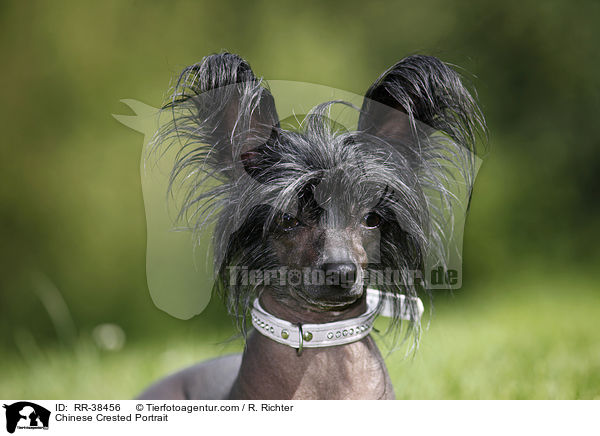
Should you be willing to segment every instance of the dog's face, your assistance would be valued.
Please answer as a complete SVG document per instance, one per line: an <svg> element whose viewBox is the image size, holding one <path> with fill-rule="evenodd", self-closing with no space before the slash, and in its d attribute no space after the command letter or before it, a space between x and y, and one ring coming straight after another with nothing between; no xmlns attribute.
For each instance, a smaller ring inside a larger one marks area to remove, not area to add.
<svg viewBox="0 0 600 436"><path fill-rule="evenodd" d="M362 296L364 287L363 272L379 248L380 233L383 222L382 212L367 202L361 204L357 187L365 182L359 173L358 180L349 180L354 174L346 169L338 168L320 170L325 174L321 180L315 178L300 187L294 206L286 211L280 210L276 211L266 239L269 250L273 251L278 264L287 268L287 275L296 270L302 273L300 284L287 279L287 289L291 297L301 300L305 305L321 308L341 308L354 302Z"/></svg>
<svg viewBox="0 0 600 436"><path fill-rule="evenodd" d="M326 209L314 204L307 204L296 213L278 212L267 236L267 246L273 251L279 265L286 267L288 278L282 297L286 296L299 300L303 306L321 309L340 309L353 303L362 296L366 286L365 273L369 267L376 268L382 265L374 260L381 257L381 237L397 240L404 233L391 211L359 206L349 207L341 197L332 197L330 207ZM296 270L302 274L300 284L288 276Z"/></svg>
<svg viewBox="0 0 600 436"><path fill-rule="evenodd" d="M398 159L396 150L368 136L350 132L340 133L325 129L327 105L312 112L305 129L300 132L287 132L280 129L270 142L244 154L241 158L247 182L239 184L233 204L238 205L246 198L255 197L254 206L246 208L245 220L229 236L224 264L228 267L244 265L251 273L258 270L265 290L283 304L315 310L339 310L354 303L363 296L367 283L365 276L368 271L396 268L404 275L420 266L424 227L427 220L426 205L414 171L406 159ZM265 280L268 274L274 273L276 279ZM224 227L217 227L220 233L227 233ZM227 216L236 215L232 210Z"/></svg>
<svg viewBox="0 0 600 436"><path fill-rule="evenodd" d="M211 220L216 222L214 244L218 286L224 292L230 312L240 320L245 318L255 296L260 292L270 292L280 303L315 310L337 310L353 304L364 295L366 270L390 269L396 273L392 281L378 286L384 291L416 295L416 285L407 280L410 271L421 269L427 251L437 250L443 258L436 212L427 197L433 192L443 199L448 197L439 160L463 156L461 149L473 150L477 130L484 127L479 109L454 71L437 59L423 56L412 56L397 63L376 80L366 93L356 130L336 131L327 120L328 109L335 101L319 105L309 114L299 130L292 131L281 128L272 95L254 75L247 62L235 55L226 53L209 57L183 71L175 87L172 101L164 108L173 112L173 122L166 126L156 140L181 147L172 175L172 180L181 180L188 190L182 210L194 219L191 227L198 229ZM448 141L440 141L431 135L432 130L441 132Z"/></svg>
<svg viewBox="0 0 600 436"><path fill-rule="evenodd" d="M313 306L325 308L342 307L351 303L363 295L362 269L367 267L368 259L366 246L375 244L378 240L379 214L371 211L348 211L344 204L336 204L335 200L329 209L322 208L313 198L309 198L295 214L279 211L268 234L268 244L274 252L279 265L287 267L288 274L292 271L302 271L302 279L300 284L289 283L288 290L296 297ZM304 196L313 197L312 186L306 186Z"/></svg>

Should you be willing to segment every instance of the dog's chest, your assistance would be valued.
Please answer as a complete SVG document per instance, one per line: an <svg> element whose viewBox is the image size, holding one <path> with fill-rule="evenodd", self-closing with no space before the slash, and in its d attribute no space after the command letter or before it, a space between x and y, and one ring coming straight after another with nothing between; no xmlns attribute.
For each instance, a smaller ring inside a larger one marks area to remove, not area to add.
<svg viewBox="0 0 600 436"><path fill-rule="evenodd" d="M302 375L292 399L394 399L395 397L392 385L383 359L379 355L375 355L362 344L358 343L353 347L346 348L343 353L324 353L311 360Z"/></svg>

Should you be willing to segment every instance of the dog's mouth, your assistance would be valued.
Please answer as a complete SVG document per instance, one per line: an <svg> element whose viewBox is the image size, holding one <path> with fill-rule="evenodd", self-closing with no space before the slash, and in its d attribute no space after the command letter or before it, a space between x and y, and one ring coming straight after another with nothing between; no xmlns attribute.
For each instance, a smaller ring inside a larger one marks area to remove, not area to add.
<svg viewBox="0 0 600 436"><path fill-rule="evenodd" d="M361 299L364 294L363 287L355 284L352 288L346 289L332 288L325 286L296 289L291 290L295 297L303 302L309 307L315 310L325 311L342 310L351 306Z"/></svg>
<svg viewBox="0 0 600 436"><path fill-rule="evenodd" d="M356 267L350 268L346 266L349 264L341 264L338 263L329 265L333 265L334 271L323 269L315 269L311 270L305 267L303 277L304 281L295 283L288 283L288 290L296 300L302 303L307 307L316 310L323 311L342 310L353 304L364 295L364 291L362 271L357 271ZM320 274L312 274L317 271Z"/></svg>

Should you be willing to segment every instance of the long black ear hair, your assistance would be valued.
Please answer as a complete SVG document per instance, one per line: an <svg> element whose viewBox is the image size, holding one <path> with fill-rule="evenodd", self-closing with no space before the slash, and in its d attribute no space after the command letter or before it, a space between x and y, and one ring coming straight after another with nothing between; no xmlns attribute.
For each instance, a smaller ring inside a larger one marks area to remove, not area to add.
<svg viewBox="0 0 600 436"><path fill-rule="evenodd" d="M270 92L254 74L248 62L237 55L228 53L222 53L205 57L202 61L184 69L177 80L171 97L162 110L173 110L173 121L161 135L162 142L169 136L176 136L185 140L185 146L181 151L181 156L172 176L177 177L197 166L199 162L207 163L214 169L228 176L245 153L269 141L276 134L279 123L274 101Z"/></svg>
<svg viewBox="0 0 600 436"><path fill-rule="evenodd" d="M252 151L275 141L279 130L279 121L272 95L261 79L255 76L248 62L237 55L225 53L207 56L201 61L184 69L176 80L169 98L161 111L161 126L153 139L150 151L162 154L170 150L175 152L169 184L169 192L179 196L178 220L184 222L192 230L198 230L209 221L215 219L229 192L247 173L246 167L252 168L255 155Z"/></svg>
<svg viewBox="0 0 600 436"><path fill-rule="evenodd" d="M415 186L408 187L412 192L417 204L409 205L415 218L413 228L418 230L408 236L411 243L409 250L399 241L392 237L382 242L383 258L396 258L399 263L394 267L402 269L401 264L409 254L417 257L413 261L426 279L429 269L440 266L446 270L448 261L452 255L448 244L457 213L466 213L476 170L475 154L478 139L486 139L486 128L484 118L473 96L464 85L459 74L440 60L431 56L414 55L399 61L382 74L369 88L365 95L359 118L358 131L377 137L389 145L390 153L398 156L397 160L408 163L403 171L411 173L411 180L416 181ZM397 293L399 288L409 296L415 296L419 289L429 291L426 280L420 283L397 283L387 291ZM451 191L458 181L465 191L467 207L463 210L456 210L456 193ZM396 304L394 318L390 327L398 324L400 307ZM419 324L414 322L412 327L418 331ZM418 308L412 307L410 311L414 313ZM390 192L392 203L395 194Z"/></svg>
<svg viewBox="0 0 600 436"><path fill-rule="evenodd" d="M366 93L359 120L359 130L366 131L395 143L404 142L418 143L419 123L426 125L434 130L444 132L457 144L475 153L477 138L485 135L486 128L484 118L475 100L463 83L459 74L447 65L435 57L419 55L414 55L399 61L382 74L370 87ZM407 117L400 116L400 112Z"/></svg>
<svg viewBox="0 0 600 436"><path fill-rule="evenodd" d="M168 189L169 198L177 211L176 224L178 228L192 231L198 243L203 229L215 223L213 240L216 286L220 286L218 276L223 269L223 263L232 244L231 238L245 221L247 212L255 205L247 203L261 200L257 194L259 183L253 183L252 174L261 156L256 150L276 144L279 130L279 121L273 97L268 88L253 72L248 62L236 54L221 53L205 57L199 62L184 69L176 80L166 103L161 110L159 121L160 126L151 144L150 155L161 158L168 153L171 170ZM225 293L229 310L237 313L238 302L228 300L237 296Z"/></svg>

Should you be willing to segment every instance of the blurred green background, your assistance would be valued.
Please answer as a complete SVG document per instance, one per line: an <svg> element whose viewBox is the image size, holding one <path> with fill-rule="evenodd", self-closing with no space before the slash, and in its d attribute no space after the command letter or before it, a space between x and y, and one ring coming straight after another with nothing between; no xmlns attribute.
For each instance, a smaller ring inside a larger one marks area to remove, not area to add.
<svg viewBox="0 0 600 436"><path fill-rule="evenodd" d="M489 125L491 150L478 176L465 234L463 288L452 295L436 294L435 310L414 360L395 352L388 360L398 398L600 398L600 296L598 278L600 227L600 123L597 119L600 107L600 3L595 1L493 2L429 0L408 2L159 2L125 1L1 2L0 7L2 113L0 156L0 398L130 398L156 377L196 361L241 348L240 340L226 341L235 332L216 300L203 315L187 321L173 319L153 305L145 282L145 219L138 167L143 136L116 122L111 113L130 113L118 100L130 97L158 107L174 74L208 54L226 49L249 60L255 72L267 78L310 82L362 93L383 70L404 56L415 53L431 54L462 67L474 84Z"/></svg>

